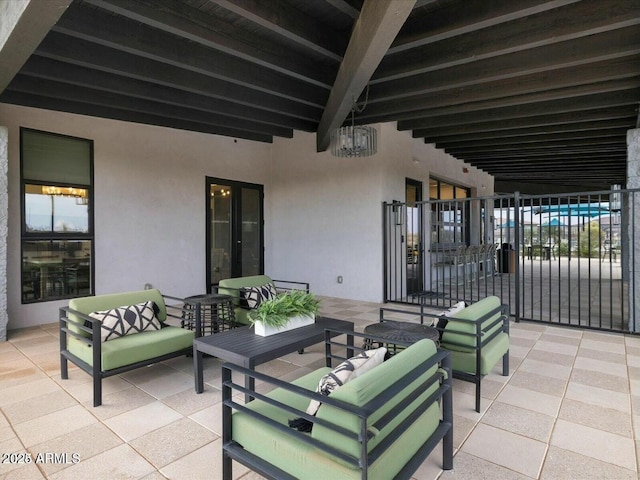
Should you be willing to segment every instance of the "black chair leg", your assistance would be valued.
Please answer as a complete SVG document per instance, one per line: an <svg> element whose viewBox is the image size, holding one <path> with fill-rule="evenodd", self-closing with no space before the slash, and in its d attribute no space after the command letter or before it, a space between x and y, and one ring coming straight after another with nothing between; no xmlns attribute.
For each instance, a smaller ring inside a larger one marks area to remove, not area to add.
<svg viewBox="0 0 640 480"><path fill-rule="evenodd" d="M93 393L94 397L93 406L96 407L101 405L102 403L102 384L101 386L102 378L99 376L94 376L93 379Z"/></svg>
<svg viewBox="0 0 640 480"><path fill-rule="evenodd" d="M475 384L476 382L475 403L475 408L477 413L480 413L481 403L481 379L477 378Z"/></svg>

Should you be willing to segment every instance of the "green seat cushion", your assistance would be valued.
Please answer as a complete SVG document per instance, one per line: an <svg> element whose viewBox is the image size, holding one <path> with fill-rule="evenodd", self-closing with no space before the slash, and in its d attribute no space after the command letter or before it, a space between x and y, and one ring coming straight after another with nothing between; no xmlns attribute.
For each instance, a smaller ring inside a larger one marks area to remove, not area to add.
<svg viewBox="0 0 640 480"><path fill-rule="evenodd" d="M177 327L166 326L160 330L133 334L118 338L102 343L102 370L105 371L168 354L181 350L192 347L195 332ZM93 366L93 347L82 342L73 336L68 336L68 350L88 364Z"/></svg>
<svg viewBox="0 0 640 480"><path fill-rule="evenodd" d="M251 323L248 318L249 309L240 306L240 289L242 288L263 286L269 284L274 284L273 280L268 275L258 275L254 276L239 277L220 280L218 287L218 293L232 296L235 308L235 319L236 323L245 324L249 324Z"/></svg>
<svg viewBox="0 0 640 480"><path fill-rule="evenodd" d="M492 311L496 309L496 313L482 322L481 329L483 330L502 315L499 309L501 305L500 299L495 296L489 296L471 305L456 313L453 317L449 318L442 336L441 345L448 350L452 350L472 353L476 343L476 323L471 323L478 320ZM499 323L481 335L488 336L497 330L502 329L502 324ZM456 320L470 320L468 322Z"/></svg>
<svg viewBox="0 0 640 480"><path fill-rule="evenodd" d="M249 417L241 412L235 412L232 418L233 438L247 450L297 478L313 480L318 478L361 479L361 471L344 463L316 448L297 441L293 436L282 433ZM436 352L435 346L431 340L423 340L333 392L332 397L358 405L369 401L396 381L400 373L415 367L417 361ZM438 426L440 417L439 406L435 403L421 415L369 469L369 478L382 480L394 477ZM359 453L358 442L336 434L332 430L316 424L311 435L318 440L348 452L357 457ZM317 416L355 431L359 429L358 419L351 415L324 404L319 409ZM255 399L248 407L284 425L295 416ZM405 412L398 416L369 442L369 450L385 438L389 430L399 423L420 403L436 389L436 384L413 402ZM303 412L309 404L308 399L277 388L268 395ZM322 368L292 382L314 392L320 378L328 372L330 368ZM381 409L374 418L379 418L406 395L406 389L401 389L389 405ZM436 366L423 374L416 383L435 372Z"/></svg>

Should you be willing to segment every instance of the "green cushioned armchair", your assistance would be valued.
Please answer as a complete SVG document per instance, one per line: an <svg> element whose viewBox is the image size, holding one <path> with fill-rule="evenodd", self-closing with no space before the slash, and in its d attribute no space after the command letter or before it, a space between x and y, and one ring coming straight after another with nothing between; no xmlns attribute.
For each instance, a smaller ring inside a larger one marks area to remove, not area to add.
<svg viewBox="0 0 640 480"><path fill-rule="evenodd" d="M201 331L197 314L200 310L186 300L161 294L157 289L102 295L71 299L68 307L61 308L59 318L61 378L68 379L68 360L93 377L93 407L102 405L102 379L111 376L164 360L192 353L194 331L168 325L167 320L171 317L181 320L184 312L191 316L196 310L195 331ZM161 324L161 329L131 334L103 342L101 338L101 321L89 316L92 312L101 311L142 303L153 300L158 308L157 317ZM166 304L165 300L179 303Z"/></svg>
<svg viewBox="0 0 640 480"><path fill-rule="evenodd" d="M497 296L490 296L466 307L452 316L436 315L425 312L422 306L419 312L402 310L384 307L380 309L380 320L384 321L385 313L392 313L396 320L404 315L419 316L421 323L430 324L434 322L440 333L440 346L451 352L453 377L474 383L476 387L475 392L475 410L480 413L481 387L481 378L487 374L502 360L502 375L509 376L509 310L508 305L502 304Z"/></svg>
<svg viewBox="0 0 640 480"><path fill-rule="evenodd" d="M353 355L354 346L353 337L365 338L362 333L341 331L347 338L346 343L339 343L341 336L326 340L327 367L320 368L290 383L229 363L223 365L222 379L223 393L223 480L232 480L232 459L268 478L315 480L319 478L347 480L368 480L409 479L436 446L442 445L442 468L449 471L453 466L453 426L450 353L436 348L433 341L425 339L408 347L388 360L338 388L328 397L315 392L319 379L331 370L331 358L336 364L344 359L331 347L344 347L348 357ZM248 376L275 388L266 394L250 392L254 400L245 404L237 403L238 394L246 392L244 378ZM312 432L304 433L289 427L287 422L299 416L313 423ZM315 416L304 413L312 398L322 403Z"/></svg>
<svg viewBox="0 0 640 480"><path fill-rule="evenodd" d="M242 304L240 294L241 288L257 287L272 284L278 292L293 290L301 290L309 292L309 283L280 280L274 280L266 275L257 275L253 276L238 277L220 280L217 289L218 293L233 296L235 319L236 323L247 325L251 323L248 319L249 309Z"/></svg>

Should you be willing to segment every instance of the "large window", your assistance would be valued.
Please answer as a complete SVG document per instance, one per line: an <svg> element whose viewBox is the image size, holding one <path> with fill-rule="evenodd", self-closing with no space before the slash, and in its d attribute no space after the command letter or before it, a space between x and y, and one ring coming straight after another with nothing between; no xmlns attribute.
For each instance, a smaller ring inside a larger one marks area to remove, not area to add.
<svg viewBox="0 0 640 480"><path fill-rule="evenodd" d="M22 128L21 133L22 251L22 303L28 303L89 295L93 294L93 173L93 141Z"/></svg>
<svg viewBox="0 0 640 480"><path fill-rule="evenodd" d="M469 240L468 235L469 209L467 200L470 196L470 189L445 182L434 178L430 178L430 200L438 200L432 203L431 216L431 243L448 246L463 244L468 244Z"/></svg>

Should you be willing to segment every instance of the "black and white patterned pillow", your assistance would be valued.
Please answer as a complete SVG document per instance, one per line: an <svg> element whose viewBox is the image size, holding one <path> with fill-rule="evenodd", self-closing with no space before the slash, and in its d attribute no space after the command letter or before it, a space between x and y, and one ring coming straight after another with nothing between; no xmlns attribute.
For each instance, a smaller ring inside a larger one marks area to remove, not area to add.
<svg viewBox="0 0 640 480"><path fill-rule="evenodd" d="M440 318L436 321L434 326L438 329L440 341L442 340L442 336L445 328L448 323L448 319L444 317L455 317L455 314L467 307L466 302L462 301L455 304L445 311L440 314Z"/></svg>
<svg viewBox="0 0 640 480"><path fill-rule="evenodd" d="M106 341L115 339L123 336L147 331L160 330L162 327L160 320L157 318L158 308L154 301L148 301L143 303L115 308L110 310L91 312L89 316L101 321L101 341Z"/></svg>
<svg viewBox="0 0 640 480"><path fill-rule="evenodd" d="M263 301L277 297L277 292L274 285L270 283L264 285L255 287L244 287L240 289L240 298L245 301L248 308L253 309L257 308Z"/></svg>
<svg viewBox="0 0 640 480"><path fill-rule="evenodd" d="M386 348L382 347L377 349L363 351L359 354L344 361L320 379L316 391L325 396L329 396L332 392L352 379L359 377L384 361L387 352ZM289 420L289 426L300 431L308 432L312 430L313 423L301 418ZM309 405L306 410L307 414L315 416L321 404L321 403L315 400L311 400Z"/></svg>

